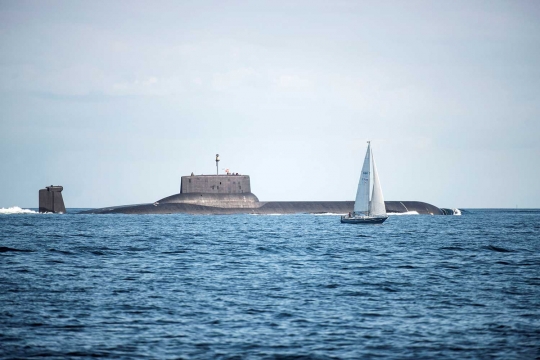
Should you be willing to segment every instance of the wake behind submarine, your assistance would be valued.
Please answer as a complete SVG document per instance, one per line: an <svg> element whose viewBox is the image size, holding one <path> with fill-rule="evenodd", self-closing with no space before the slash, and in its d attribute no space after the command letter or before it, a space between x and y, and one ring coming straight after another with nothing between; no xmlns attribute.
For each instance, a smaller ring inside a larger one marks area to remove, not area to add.
<svg viewBox="0 0 540 360"><path fill-rule="evenodd" d="M207 215L242 214L297 214L301 213L314 214L328 213L343 214L353 211L354 201L281 201L269 202L259 201L258 197L251 191L250 176L236 173L231 173L227 170L225 174L219 174L219 154L216 154L216 175L190 175L181 177L180 192L157 201L153 203L110 207L88 210L80 213L87 214L172 214L178 213ZM413 212L428 215L454 215L454 210L440 208L424 202L414 201L385 201L386 212L391 214Z"/></svg>

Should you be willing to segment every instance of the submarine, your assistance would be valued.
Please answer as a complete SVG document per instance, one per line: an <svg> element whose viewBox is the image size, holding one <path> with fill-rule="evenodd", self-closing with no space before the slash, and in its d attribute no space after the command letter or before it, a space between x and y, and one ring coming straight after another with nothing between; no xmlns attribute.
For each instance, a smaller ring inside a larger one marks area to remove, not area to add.
<svg viewBox="0 0 540 360"><path fill-rule="evenodd" d="M82 214L174 214L178 213L208 215L245 214L321 214L326 213L345 214L353 211L354 201L259 201L258 197L251 191L250 176L227 172L222 175L217 170L215 175L190 175L181 177L179 193L158 200L154 203L108 207L83 211ZM442 209L428 203L417 201L385 201L386 212L390 214L413 212L428 215L450 215L449 209ZM216 167L218 169L219 155L216 155Z"/></svg>

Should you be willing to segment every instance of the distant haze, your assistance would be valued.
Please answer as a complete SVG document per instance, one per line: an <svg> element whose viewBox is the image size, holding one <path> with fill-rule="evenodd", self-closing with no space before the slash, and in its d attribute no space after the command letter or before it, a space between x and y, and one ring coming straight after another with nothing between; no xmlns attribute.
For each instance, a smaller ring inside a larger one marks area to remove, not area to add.
<svg viewBox="0 0 540 360"><path fill-rule="evenodd" d="M441 207L540 207L540 1L37 1L0 1L0 207L37 207L39 189L52 184L63 186L66 207L94 207L151 202L178 192L181 175L215 173L215 153L221 154L220 168L251 175L252 191L262 200L354 200L367 140L371 140L385 199L425 201Z"/></svg>

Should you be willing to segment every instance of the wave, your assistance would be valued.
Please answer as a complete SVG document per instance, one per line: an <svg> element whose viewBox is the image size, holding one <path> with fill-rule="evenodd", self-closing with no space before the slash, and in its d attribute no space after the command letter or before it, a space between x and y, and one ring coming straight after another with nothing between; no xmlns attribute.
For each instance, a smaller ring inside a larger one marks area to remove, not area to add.
<svg viewBox="0 0 540 360"><path fill-rule="evenodd" d="M17 206L13 206L15 207L3 208L0 209L0 214L38 214L38 212L28 209L23 209Z"/></svg>
<svg viewBox="0 0 540 360"><path fill-rule="evenodd" d="M387 215L397 216L408 215L418 215L420 214L416 211L407 211L409 212L397 213L387 213Z"/></svg>
<svg viewBox="0 0 540 360"><path fill-rule="evenodd" d="M515 252L512 250L501 247L498 247L493 245L489 245L484 247L485 249L497 252Z"/></svg>
<svg viewBox="0 0 540 360"><path fill-rule="evenodd" d="M0 246L0 253L7 252L32 252L32 250L20 249L13 248L2 246Z"/></svg>

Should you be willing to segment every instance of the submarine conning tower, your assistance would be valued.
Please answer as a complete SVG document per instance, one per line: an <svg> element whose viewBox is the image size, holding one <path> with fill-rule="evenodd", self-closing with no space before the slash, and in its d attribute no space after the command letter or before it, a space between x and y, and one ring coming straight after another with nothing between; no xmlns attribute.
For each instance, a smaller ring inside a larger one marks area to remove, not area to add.
<svg viewBox="0 0 540 360"><path fill-rule="evenodd" d="M250 177L246 175L229 174L223 175L194 175L181 177L180 193L160 200L156 203L185 203L222 208L257 208L262 205L256 196L251 192Z"/></svg>
<svg viewBox="0 0 540 360"><path fill-rule="evenodd" d="M234 175L230 174L228 175L200 175L182 176L181 178L180 193L197 193L220 194L238 194L251 193L250 178L248 175Z"/></svg>
<svg viewBox="0 0 540 360"><path fill-rule="evenodd" d="M66 210L61 192L63 191L63 186L55 186L51 185L39 190L39 213L66 213Z"/></svg>

